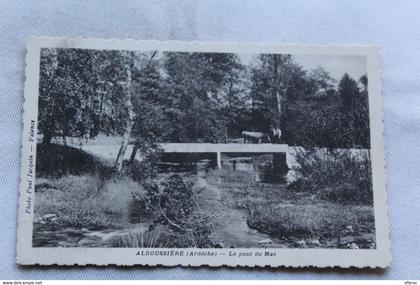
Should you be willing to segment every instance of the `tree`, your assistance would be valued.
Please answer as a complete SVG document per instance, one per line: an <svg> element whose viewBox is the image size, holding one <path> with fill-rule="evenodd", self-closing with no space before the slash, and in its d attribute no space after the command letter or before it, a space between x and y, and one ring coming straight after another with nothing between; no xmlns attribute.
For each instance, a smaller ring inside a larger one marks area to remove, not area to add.
<svg viewBox="0 0 420 285"><path fill-rule="evenodd" d="M358 147L365 148L370 148L370 138L369 113L368 90L368 80L367 75L363 75L359 80L361 86L357 102L356 103L354 115L355 125L355 129L357 129L357 136L356 143Z"/></svg>
<svg viewBox="0 0 420 285"><path fill-rule="evenodd" d="M150 56L148 60L142 68L136 70L133 76L133 94L132 96L133 108L135 116L132 136L134 139L134 146L129 161L133 161L138 150L145 152L150 148L155 148L157 143L162 142L170 136L172 126L167 114L167 107L169 107L171 102L162 90L162 77L160 73L158 60L154 59L158 52L154 52Z"/></svg>
<svg viewBox="0 0 420 285"><path fill-rule="evenodd" d="M131 83L132 79L131 72L131 68L127 66L127 70L126 81L122 85L123 90L122 94L125 99L125 108L127 112L126 126L123 134L122 139L121 146L119 151L115 162L115 166L118 171L121 171L122 167L123 159L129 143L130 141L132 130L134 123L134 114L132 101L131 88Z"/></svg>
<svg viewBox="0 0 420 285"><path fill-rule="evenodd" d="M58 57L56 49L41 49L40 62L40 75L38 105L39 111L38 118L39 128L43 135L43 144L50 144L52 137L57 131L56 121L53 118L58 116L55 114L57 95L57 90L55 89L57 82L56 74L58 67Z"/></svg>
<svg viewBox="0 0 420 285"><path fill-rule="evenodd" d="M136 142L131 157L133 161L136 154L137 149L142 146L144 142L151 141L146 139L150 136L150 130L153 130L155 124L148 125L143 122L146 118L142 112L143 106L149 106L148 102L155 100L152 93L142 94L145 89L144 87L149 88L154 86L148 86L145 80L152 81L156 79L152 75L149 79L141 76L142 72L148 76L152 74L147 69L151 68L153 58L154 58L158 52L154 51L150 53L145 53L127 52L120 55L119 62L120 66L126 73L124 80L121 84L123 88L123 93L122 95L127 116L126 115L125 129L123 135L120 149L115 162L115 166L118 171L122 171L123 160L129 143L134 133L136 134ZM144 125L148 127L149 132L146 132ZM146 108L150 112L155 110ZM142 70L146 68L146 73Z"/></svg>
<svg viewBox="0 0 420 285"><path fill-rule="evenodd" d="M340 96L342 100L342 112L346 115L347 119L345 123L344 128L348 128L348 132L350 137L351 145L352 149L356 147L357 135L358 130L356 128L355 120L357 111L356 106L357 102L360 98L359 88L356 81L349 76L346 72L340 81L338 88Z"/></svg>
<svg viewBox="0 0 420 285"><path fill-rule="evenodd" d="M315 97L330 96L334 95L335 92L336 80L330 76L330 75L326 70L321 67L318 67L310 72L308 79L308 81L310 85L310 89L308 93Z"/></svg>
<svg viewBox="0 0 420 285"><path fill-rule="evenodd" d="M286 120L284 119L287 106L289 100L294 100L297 95L294 91L302 90L302 84L305 74L300 67L293 60L292 55L274 54L263 54L259 56L258 64L252 68L252 73L251 77L252 85L251 91L253 103L253 115L263 114L264 121L269 121L268 129L275 130L285 129ZM261 123L261 116L255 120Z"/></svg>
<svg viewBox="0 0 420 285"><path fill-rule="evenodd" d="M43 135L43 144L49 144L54 136L61 136L64 140L68 136L95 136L99 128L97 117L93 108L95 93L95 70L92 59L92 51L88 50L68 49L41 49L40 68L39 107L39 128Z"/></svg>
<svg viewBox="0 0 420 285"><path fill-rule="evenodd" d="M226 80L226 82L222 88L218 103L225 127L226 131L226 139L230 137L237 137L241 136L242 131L246 130L247 122L251 116L251 112L249 112L250 104L249 105L250 97L249 89L250 85L249 76L249 72L247 68L238 62L238 59L235 59L235 64L232 69L228 73Z"/></svg>
<svg viewBox="0 0 420 285"><path fill-rule="evenodd" d="M60 49L41 49L39 99L39 128L44 137L43 143L49 144L53 137L68 137L93 138L101 132L122 137L120 150L115 162L115 167L121 171L124 156L130 143L135 143L129 159L134 160L138 149L143 153L155 148L158 142L201 142L224 143L231 137L239 137L244 130L268 133L281 127L282 141L292 145L347 148L352 147L369 148L368 82L366 74L357 82L346 73L338 85L328 72L320 68L308 72L294 61L292 55L270 54L257 55L256 60L250 66L243 66L237 55L228 53L146 52L112 50Z"/></svg>
<svg viewBox="0 0 420 285"><path fill-rule="evenodd" d="M169 114L171 121L177 123L171 136L174 141L185 141L189 142L194 141L221 142L225 140L225 135L226 123L224 119L220 114L220 109L223 102L222 93L229 76L232 75L231 71L237 66L238 62L237 56L233 54L219 53L200 53L168 52L164 54L165 86L167 96L171 97L172 104L169 110Z"/></svg>

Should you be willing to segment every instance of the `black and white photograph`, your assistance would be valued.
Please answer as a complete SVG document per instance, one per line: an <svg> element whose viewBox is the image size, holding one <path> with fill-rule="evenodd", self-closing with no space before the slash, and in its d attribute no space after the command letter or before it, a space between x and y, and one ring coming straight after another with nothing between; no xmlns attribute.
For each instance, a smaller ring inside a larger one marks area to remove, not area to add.
<svg viewBox="0 0 420 285"><path fill-rule="evenodd" d="M46 48L41 50L39 87L37 149L33 246L37 247L234 248L277 247L375 249L375 233L370 158L370 138L366 58L361 56L330 56L279 54L243 54L235 53L98 50L67 48Z"/></svg>
<svg viewBox="0 0 420 285"><path fill-rule="evenodd" d="M28 65L29 73L33 73L37 96L28 98L27 106L37 106L36 112L29 110L23 138L27 150L22 159L22 214L31 226L24 226L25 238L31 250L62 249L85 249L133 250L140 256L169 254L219 257L218 265L225 258L242 258L246 264L265 264L252 259L261 256L276 258L285 250L312 250L308 262L317 256L327 258L323 250L343 250L355 256L375 255L378 248L378 228L384 232L382 221L378 223L376 199L383 197L383 192L375 192L375 165L380 168L381 161L380 152L373 152L371 104L370 85L369 58L365 50L354 52L320 52L315 48L284 48L265 49L207 45L173 48L174 44L148 43L107 48L107 43L84 46L70 40L41 46L35 50L36 64Z"/></svg>

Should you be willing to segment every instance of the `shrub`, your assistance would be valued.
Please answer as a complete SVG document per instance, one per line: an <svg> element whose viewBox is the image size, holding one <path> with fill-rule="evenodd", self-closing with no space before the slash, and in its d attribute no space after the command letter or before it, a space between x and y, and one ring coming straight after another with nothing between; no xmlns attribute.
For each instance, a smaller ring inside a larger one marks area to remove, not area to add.
<svg viewBox="0 0 420 285"><path fill-rule="evenodd" d="M194 206L192 187L191 183L185 183L183 179L180 175L175 174L168 177L165 177L158 181L148 181L145 184L146 193L145 197L146 209L150 209L157 216L160 223L170 225L168 226L176 227L193 212Z"/></svg>
<svg viewBox="0 0 420 285"><path fill-rule="evenodd" d="M214 229L214 225L211 222L211 218L195 211L195 198L193 195L192 184L186 181L179 175L174 175L166 176L158 180L149 180L144 185L145 190L144 199L145 208L156 217L155 222L166 226L166 230L161 237L161 242L168 247L197 247L201 248L214 246L210 236Z"/></svg>
<svg viewBox="0 0 420 285"><path fill-rule="evenodd" d="M298 176L297 180L288 187L291 189L315 194L319 198L343 204L350 204L373 205L373 194L371 176L371 163L369 155L366 151L359 154L352 154L350 150L311 149L297 151L296 160L299 166L294 168Z"/></svg>
<svg viewBox="0 0 420 285"><path fill-rule="evenodd" d="M146 202L146 193L145 189L141 186L140 186L137 192L132 192L132 200L131 198L128 204L128 222L133 223L139 223L147 221L151 221L153 218L153 212L149 209L148 208Z"/></svg>
<svg viewBox="0 0 420 285"><path fill-rule="evenodd" d="M185 247L189 247L206 248L214 247L214 244L210 237L212 233L215 229L215 225L211 221L210 217L197 212L196 212L184 219L181 224L181 230L175 227L173 230L176 235L178 233L184 236L183 240L186 241ZM180 244L174 244L176 246Z"/></svg>
<svg viewBox="0 0 420 285"><path fill-rule="evenodd" d="M147 154L142 161L134 160L133 161L125 160L123 163L123 174L129 177L135 181L141 183L149 179L156 178L157 174L157 167L156 163L157 159L157 153L152 152Z"/></svg>

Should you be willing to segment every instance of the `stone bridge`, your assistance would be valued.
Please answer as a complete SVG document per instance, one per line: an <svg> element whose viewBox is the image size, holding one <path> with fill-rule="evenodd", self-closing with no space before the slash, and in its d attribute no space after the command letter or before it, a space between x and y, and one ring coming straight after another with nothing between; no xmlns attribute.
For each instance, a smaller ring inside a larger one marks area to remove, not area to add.
<svg viewBox="0 0 420 285"><path fill-rule="evenodd" d="M293 160L290 154L289 146L285 144L241 144L237 143L223 144L201 143L163 143L159 145L165 153L217 153L217 164L220 169L221 167L221 153L228 153L283 153L287 164L290 168L293 164ZM107 160L114 163L121 145L113 144L108 144L106 145L84 145L79 148L93 155ZM129 145L125 154L124 159L129 159L131 153L134 145ZM137 159L141 160L141 155L138 151L136 158Z"/></svg>

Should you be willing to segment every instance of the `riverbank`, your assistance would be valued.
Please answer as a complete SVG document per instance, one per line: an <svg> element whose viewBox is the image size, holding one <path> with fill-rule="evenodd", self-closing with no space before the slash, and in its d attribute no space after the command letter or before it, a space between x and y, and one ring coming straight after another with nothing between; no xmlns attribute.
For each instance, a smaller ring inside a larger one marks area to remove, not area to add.
<svg viewBox="0 0 420 285"><path fill-rule="evenodd" d="M257 183L248 172L223 170L214 170L207 178L212 189L216 187L220 190L222 203L231 209L240 209L244 214L248 228L262 234L266 234L275 243L291 247L354 248L375 248L374 218L372 206L358 205L343 205L322 200L318 200L317 196L288 189L285 184L279 184Z"/></svg>
<svg viewBox="0 0 420 285"><path fill-rule="evenodd" d="M235 168L212 169L210 164L198 165L196 170L177 172L166 170L148 178L141 179L136 175L124 173L116 176L104 162L81 150L60 146L53 148L65 161L81 159L87 163L85 168L60 168L61 160L52 165L45 160L37 161L39 173L55 173L37 179L35 189L34 246L129 247L184 247L195 246L195 238L201 239L203 247L233 247L237 248L274 247L371 248L376 247L373 208L369 203L360 204L357 199L349 199L353 204L344 204L326 199L334 196L323 195L326 191L322 183L309 183L320 186L312 191L299 187L306 184L298 183L289 187L284 183L266 183L255 177L255 168L237 163ZM355 182L359 176L342 176L338 182L327 189L327 193L355 195L354 189L361 189ZM309 173L329 173L331 161L323 158ZM169 203L174 199L180 201L153 212L149 206L163 198ZM185 190L190 193L184 197L189 200L187 209L178 208L186 201L176 196L185 195ZM161 214L163 210L180 221L175 222ZM340 173L340 164L335 163L334 173ZM352 164L344 170L357 168ZM185 228L175 229L179 223ZM179 176L172 182L170 176ZM197 230L200 236L191 236ZM341 181L347 181L345 185Z"/></svg>
<svg viewBox="0 0 420 285"><path fill-rule="evenodd" d="M247 172L226 170L210 170L202 177L189 173L184 175L184 180L192 183L192 188L197 207L196 211L209 218L215 227L210 237L216 247L254 248L259 247L292 248L296 247L327 248L375 248L375 240L373 229L373 208L366 206L344 206L315 200L314 196L304 195L288 190L286 185L258 183ZM107 181L102 192L96 195L95 176L68 176L60 179L38 179L36 196L33 243L35 247L128 247L143 244L159 246L159 241L145 241L162 239L168 234L164 226L150 228L154 219L136 209L136 222L130 223L130 210L134 193L142 195L140 186L126 177L117 181Z"/></svg>

